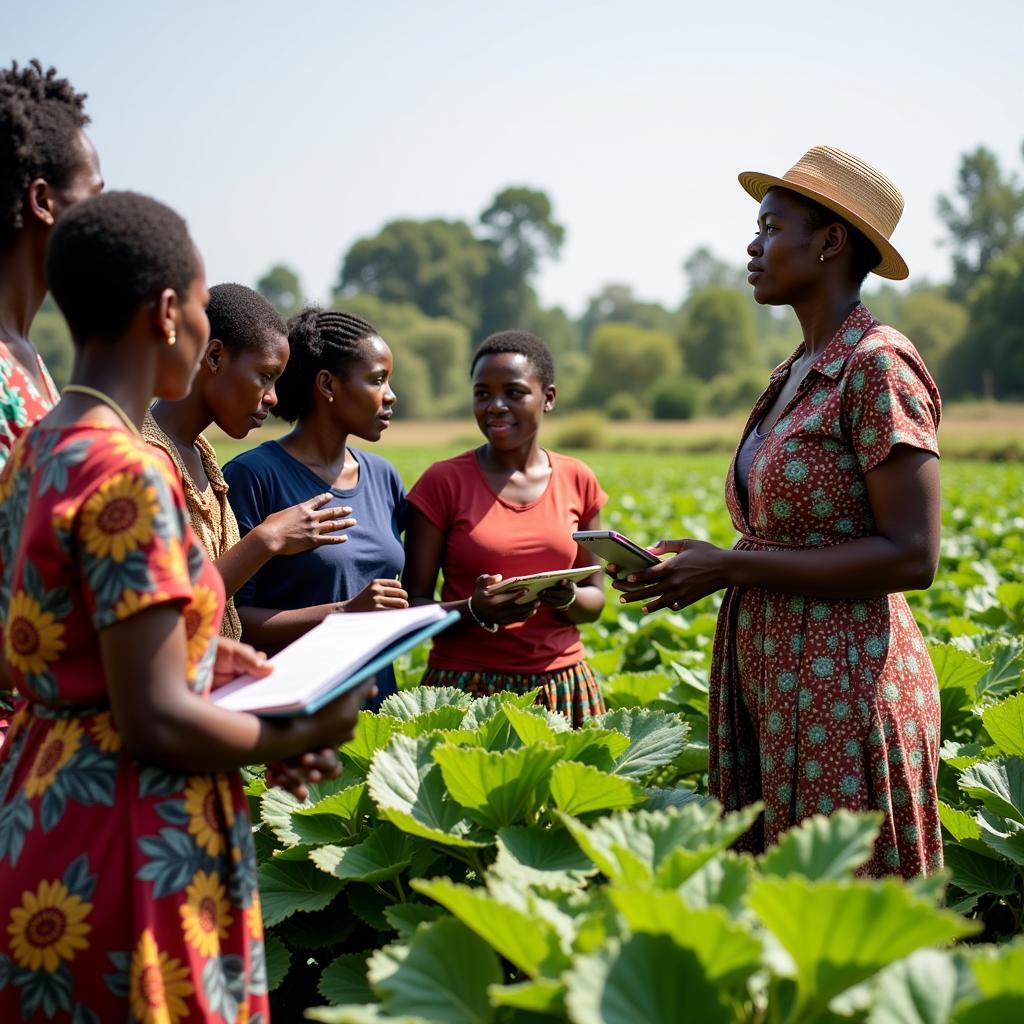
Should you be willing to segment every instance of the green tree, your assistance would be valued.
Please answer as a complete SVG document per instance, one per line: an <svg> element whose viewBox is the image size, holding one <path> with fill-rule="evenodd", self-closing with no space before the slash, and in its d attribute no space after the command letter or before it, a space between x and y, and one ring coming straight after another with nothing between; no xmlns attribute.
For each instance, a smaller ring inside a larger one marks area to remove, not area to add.
<svg viewBox="0 0 1024 1024"><path fill-rule="evenodd" d="M69 331L62 315L51 297L47 295L43 305L33 321L30 330L30 337L35 344L58 388L63 387L70 378L74 355L74 349Z"/></svg>
<svg viewBox="0 0 1024 1024"><path fill-rule="evenodd" d="M487 251L465 222L434 219L425 221L401 220L389 223L374 237L356 241L344 258L336 295L341 301L351 294L364 293L376 296L388 303L412 303L428 316L451 318L473 331L480 326L482 309L481 289L491 264Z"/></svg>
<svg viewBox="0 0 1024 1024"><path fill-rule="evenodd" d="M673 331L673 315L658 303L640 300L635 296L632 286L624 284L608 283L591 299L580 321L580 332L583 345L587 347L594 332L602 323L620 323L633 324L650 330Z"/></svg>
<svg viewBox="0 0 1024 1024"><path fill-rule="evenodd" d="M963 300L992 260L1021 240L1024 226L1024 192L1014 174L1004 175L995 154L983 146L962 157L957 177L956 198L939 197L938 212L952 236L954 280L951 286L951 296Z"/></svg>
<svg viewBox="0 0 1024 1024"><path fill-rule="evenodd" d="M580 351L581 342L579 326L561 307L541 308L537 302L527 314L524 327L542 339L548 346L556 360L556 365L559 369L562 361L567 354Z"/></svg>
<svg viewBox="0 0 1024 1024"><path fill-rule="evenodd" d="M283 264L276 264L256 282L256 290L275 306L284 318L290 317L302 309L303 297L300 279L294 270Z"/></svg>
<svg viewBox="0 0 1024 1024"><path fill-rule="evenodd" d="M631 324L606 322L598 327L591 338L589 371L581 397L581 404L593 407L603 407L614 394L623 393L633 395L646 412L652 393L663 379L677 377L682 369L682 357L670 332L648 329Z"/></svg>
<svg viewBox="0 0 1024 1024"><path fill-rule="evenodd" d="M905 297L899 317L895 324L913 343L940 386L945 387L950 381L946 372L946 363L950 354L963 337L968 326L968 315L965 306L946 297L945 289L928 287L913 291Z"/></svg>
<svg viewBox="0 0 1024 1024"><path fill-rule="evenodd" d="M746 288L747 272L744 267L731 264L716 257L708 247L700 247L683 261L683 270L687 281L689 294L693 294L706 288L734 288L742 290Z"/></svg>
<svg viewBox="0 0 1024 1024"><path fill-rule="evenodd" d="M723 373L731 373L760 362L753 310L748 296L735 289L726 287L707 287L692 295L685 305L680 341L688 370L705 381Z"/></svg>
<svg viewBox="0 0 1024 1024"><path fill-rule="evenodd" d="M946 357L944 374L949 397L1024 398L1024 347L1021 343L1021 325L1024 321L1024 242L1019 244L1001 255L992 259L970 293L968 304L968 325L961 340Z"/></svg>

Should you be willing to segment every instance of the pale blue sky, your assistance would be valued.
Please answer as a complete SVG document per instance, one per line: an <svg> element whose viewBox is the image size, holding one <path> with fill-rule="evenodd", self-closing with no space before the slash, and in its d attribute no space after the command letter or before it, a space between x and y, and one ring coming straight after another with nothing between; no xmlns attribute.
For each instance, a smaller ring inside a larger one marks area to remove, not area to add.
<svg viewBox="0 0 1024 1024"><path fill-rule="evenodd" d="M936 195L952 189L960 153L985 143L1009 166L1021 168L1024 8L1017 2L782 2L516 2L503 5L457 1L357 3L325 0L222 2L0 1L0 58L51 62L90 95L91 128L110 187L138 189L167 201L186 216L207 261L210 281L253 281L275 261L292 264L312 297L326 298L348 245L393 218L433 216L475 218L498 190L513 182L546 189L569 233L560 262L545 266L538 283L544 300L564 304L575 315L604 282L628 282L640 295L675 305L683 295L681 260L702 243L736 262L743 261L756 210L735 181L742 168L781 173L811 144L824 142L848 148L877 164L903 188L908 207L894 237L917 279L946 277L949 257L935 210Z"/></svg>

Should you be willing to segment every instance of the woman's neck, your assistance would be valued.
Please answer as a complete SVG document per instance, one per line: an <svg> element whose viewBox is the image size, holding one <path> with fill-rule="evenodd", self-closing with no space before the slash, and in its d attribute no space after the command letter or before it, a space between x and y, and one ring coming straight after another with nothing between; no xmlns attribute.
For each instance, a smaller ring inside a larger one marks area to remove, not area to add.
<svg viewBox="0 0 1024 1024"><path fill-rule="evenodd" d="M182 400L174 402L159 400L152 406L151 411L155 420L164 432L170 438L180 447L190 448L194 446L199 435L212 423L213 419L202 396L200 385L196 382L190 395Z"/></svg>
<svg viewBox="0 0 1024 1024"><path fill-rule="evenodd" d="M283 438L281 443L294 455L309 466L317 467L334 475L339 474L344 467L348 451L348 435L340 433L335 424L326 422L319 416L315 414L306 419L299 420L291 432Z"/></svg>
<svg viewBox="0 0 1024 1024"><path fill-rule="evenodd" d="M806 302L793 304L794 311L801 325L805 353L809 356L817 356L830 342L842 324L861 301L859 288L838 287L815 296Z"/></svg>
<svg viewBox="0 0 1024 1024"><path fill-rule="evenodd" d="M480 461L484 468L499 472L525 472L538 466L547 466L547 460L541 450L538 437L535 435L529 442L509 450L497 450L488 442L481 446L479 453Z"/></svg>
<svg viewBox="0 0 1024 1024"><path fill-rule="evenodd" d="M31 325L45 297L46 285L41 256L35 250L25 231L20 231L13 243L0 253L0 339L20 343L28 343Z"/></svg>
<svg viewBox="0 0 1024 1024"><path fill-rule="evenodd" d="M140 430L153 395L156 383L156 368L152 360L141 357L137 346L131 346L136 351L122 350L120 346L98 342L81 346L76 353L70 383L98 390L117 403Z"/></svg>

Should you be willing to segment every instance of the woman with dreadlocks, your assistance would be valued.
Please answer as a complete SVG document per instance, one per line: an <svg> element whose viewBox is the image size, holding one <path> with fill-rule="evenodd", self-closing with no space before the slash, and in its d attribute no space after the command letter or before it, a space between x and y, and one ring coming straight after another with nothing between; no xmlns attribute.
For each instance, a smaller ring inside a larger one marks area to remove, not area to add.
<svg viewBox="0 0 1024 1024"><path fill-rule="evenodd" d="M0 470L6 462L17 437L52 408L58 399L55 387L28 333L47 291L43 262L52 228L63 213L77 201L102 190L103 182L96 153L83 129L89 120L84 111L85 94L80 94L51 67L46 72L37 60L20 69L16 63L0 71Z"/></svg>
<svg viewBox="0 0 1024 1024"><path fill-rule="evenodd" d="M383 458L348 446L350 436L375 443L388 427L396 397L389 384L394 364L391 350L371 323L349 313L308 308L289 322L290 358L276 386L277 403L272 414L296 426L281 440L269 440L229 462L224 469L229 499L243 537L271 514L328 492L331 496L323 511L339 505L349 508L358 525L349 531L345 545L322 545L292 556L272 558L234 595L245 640L271 652L298 638L333 612L405 608L408 597L398 581L405 561L400 535L404 527L405 491L396 469ZM378 702L396 690L393 672L389 669L377 675Z"/></svg>

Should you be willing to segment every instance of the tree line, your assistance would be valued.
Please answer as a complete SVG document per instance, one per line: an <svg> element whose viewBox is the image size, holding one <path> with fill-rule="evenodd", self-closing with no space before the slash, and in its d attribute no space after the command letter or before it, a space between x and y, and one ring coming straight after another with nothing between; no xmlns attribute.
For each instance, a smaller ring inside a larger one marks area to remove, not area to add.
<svg viewBox="0 0 1024 1024"><path fill-rule="evenodd" d="M343 256L330 305L355 311L374 322L396 352L395 386L402 415L408 418L457 416L468 411L467 364L472 347L491 332L517 326L542 336L556 355L561 408L595 408L614 418L649 417L683 420L700 414L722 414L748 408L764 386L767 371L788 355L800 340L796 322L783 311L758 306L751 297L743 265L720 260L707 248L696 249L682 264L686 297L675 309L640 297L629 284L609 283L596 292L579 318L540 303L534 284L543 262L558 259L567 234L545 192L525 186L502 190L474 222L440 219L391 221L374 236L357 240ZM944 283L920 282L907 291L868 282L864 300L876 315L912 338L948 399L1024 399L1024 184L983 146L962 158L951 194L938 199L938 209L952 254L952 279ZM47 304L35 322L32 335L59 382L67 378L72 354L58 311ZM292 268L274 265L255 285L288 317L304 303L302 283Z"/></svg>

